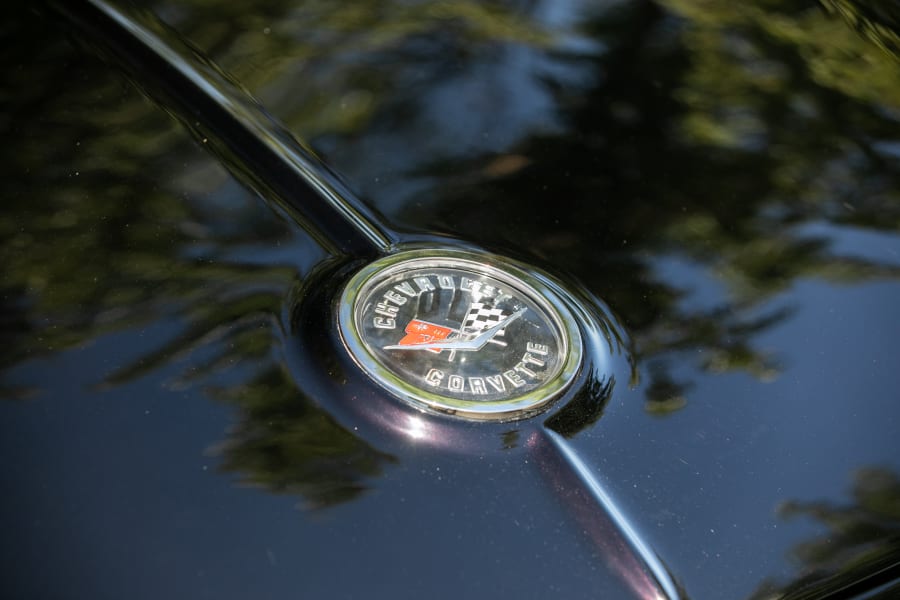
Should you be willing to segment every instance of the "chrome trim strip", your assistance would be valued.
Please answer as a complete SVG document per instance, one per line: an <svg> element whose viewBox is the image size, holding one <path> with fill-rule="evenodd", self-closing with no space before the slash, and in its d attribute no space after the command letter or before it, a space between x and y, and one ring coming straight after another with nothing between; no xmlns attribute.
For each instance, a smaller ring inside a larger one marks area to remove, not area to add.
<svg viewBox="0 0 900 600"><path fill-rule="evenodd" d="M678 587L656 553L648 546L632 525L594 474L590 466L572 449L561 435L544 427L542 433L566 464L570 466L584 487L620 532L636 555L652 576L658 589L655 593L645 589L636 590L642 598L657 600L676 600L682 597Z"/></svg>

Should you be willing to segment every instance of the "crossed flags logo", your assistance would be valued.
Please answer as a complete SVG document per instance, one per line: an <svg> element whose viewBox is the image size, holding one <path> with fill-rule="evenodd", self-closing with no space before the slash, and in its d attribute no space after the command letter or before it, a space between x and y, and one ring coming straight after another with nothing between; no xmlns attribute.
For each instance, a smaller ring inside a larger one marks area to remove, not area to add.
<svg viewBox="0 0 900 600"><path fill-rule="evenodd" d="M469 337L483 330L496 325L505 319L509 315L501 309L479 302L473 302L467 311L459 330L439 325L418 319L411 320L404 330L406 334L397 344L402 345L425 345L429 343L457 337ZM428 348L430 352L441 353L441 348ZM500 331L496 335L502 335L504 331Z"/></svg>
<svg viewBox="0 0 900 600"><path fill-rule="evenodd" d="M503 310L480 302L473 302L469 308L463 321L461 330L462 334L475 333L499 323L505 319L507 315Z"/></svg>

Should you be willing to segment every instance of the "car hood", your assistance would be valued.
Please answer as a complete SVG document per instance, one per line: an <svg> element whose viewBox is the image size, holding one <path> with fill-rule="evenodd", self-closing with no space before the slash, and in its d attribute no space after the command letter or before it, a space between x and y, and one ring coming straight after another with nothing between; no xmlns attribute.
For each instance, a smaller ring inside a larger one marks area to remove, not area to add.
<svg viewBox="0 0 900 600"><path fill-rule="evenodd" d="M10 49L3 72L6 210L2 225L2 429L6 579L14 597L507 597L763 598L893 593L900 578L900 156L899 26L894 6L860 0L782 3L713 1L291 3L148 2L139 7L95 0L14 12L2 30ZM363 376L336 336L336 304L343 281L373 257L407 248L460 247L513 258L557 277L585 311L576 315L593 351L592 369L572 392L533 419L476 424L409 408Z"/></svg>

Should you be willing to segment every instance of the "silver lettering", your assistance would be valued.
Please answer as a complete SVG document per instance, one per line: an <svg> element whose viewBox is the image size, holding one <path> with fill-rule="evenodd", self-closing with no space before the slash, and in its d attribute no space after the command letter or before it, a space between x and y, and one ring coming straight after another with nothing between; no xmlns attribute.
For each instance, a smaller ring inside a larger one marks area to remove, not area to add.
<svg viewBox="0 0 900 600"><path fill-rule="evenodd" d="M514 370L522 373L533 378L537 378L537 374L525 367L525 362L518 362L514 368Z"/></svg>
<svg viewBox="0 0 900 600"><path fill-rule="evenodd" d="M383 298L387 301L392 302L398 305L402 305L407 302L407 298L389 290L383 294Z"/></svg>
<svg viewBox="0 0 900 600"><path fill-rule="evenodd" d="M494 375L492 376L487 376L486 379L489 384L498 392L505 392L505 383L501 375Z"/></svg>
<svg viewBox="0 0 900 600"><path fill-rule="evenodd" d="M549 352L549 347L546 345L534 343L529 341L526 345L527 352L537 354L542 356L546 356Z"/></svg>
<svg viewBox="0 0 900 600"><path fill-rule="evenodd" d="M425 381L429 384L435 387L439 386L445 374L445 373L437 369L432 369L425 375Z"/></svg>
<svg viewBox="0 0 900 600"><path fill-rule="evenodd" d="M417 277L413 280L422 292L432 291L435 290L435 287L427 277Z"/></svg>
<svg viewBox="0 0 900 600"><path fill-rule="evenodd" d="M376 303L375 313L387 317L395 317L397 314L399 309L395 306L382 302Z"/></svg>
<svg viewBox="0 0 900 600"><path fill-rule="evenodd" d="M407 295L408 296L413 297L417 295L416 291L414 289L409 282L404 281L400 284L394 286L394 290L395 289Z"/></svg>
<svg viewBox="0 0 900 600"><path fill-rule="evenodd" d="M374 317L374 327L381 329L396 329L396 320L392 318Z"/></svg>
<svg viewBox="0 0 900 600"><path fill-rule="evenodd" d="M456 375L451 375L448 379L448 388L452 391L463 391L465 385L465 381L462 376Z"/></svg>
<svg viewBox="0 0 900 600"><path fill-rule="evenodd" d="M438 284L441 289L454 290L455 288L453 277L448 275L438 275L437 278Z"/></svg>
<svg viewBox="0 0 900 600"><path fill-rule="evenodd" d="M468 380L469 386L473 394L487 394L487 390L483 379L479 377L469 377Z"/></svg>
<svg viewBox="0 0 900 600"><path fill-rule="evenodd" d="M513 370L508 370L503 373L503 375L513 386L517 388L523 386L526 382Z"/></svg>
<svg viewBox="0 0 900 600"><path fill-rule="evenodd" d="M522 358L522 363L528 365L534 365L540 367L544 367L546 362L537 358L530 353L526 352Z"/></svg>

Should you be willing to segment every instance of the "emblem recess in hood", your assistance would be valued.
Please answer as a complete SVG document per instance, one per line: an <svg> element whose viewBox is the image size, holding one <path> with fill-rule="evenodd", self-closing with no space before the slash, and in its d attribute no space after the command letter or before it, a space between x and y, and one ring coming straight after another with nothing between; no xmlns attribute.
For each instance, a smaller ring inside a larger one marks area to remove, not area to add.
<svg viewBox="0 0 900 600"><path fill-rule="evenodd" d="M339 323L343 341L357 363L374 380L400 398L416 406L480 420L510 420L532 415L553 400L570 384L581 364L582 346L580 333L563 301L538 277L504 260L463 251L416 251L403 252L375 261L355 275L344 288L339 307Z"/></svg>

